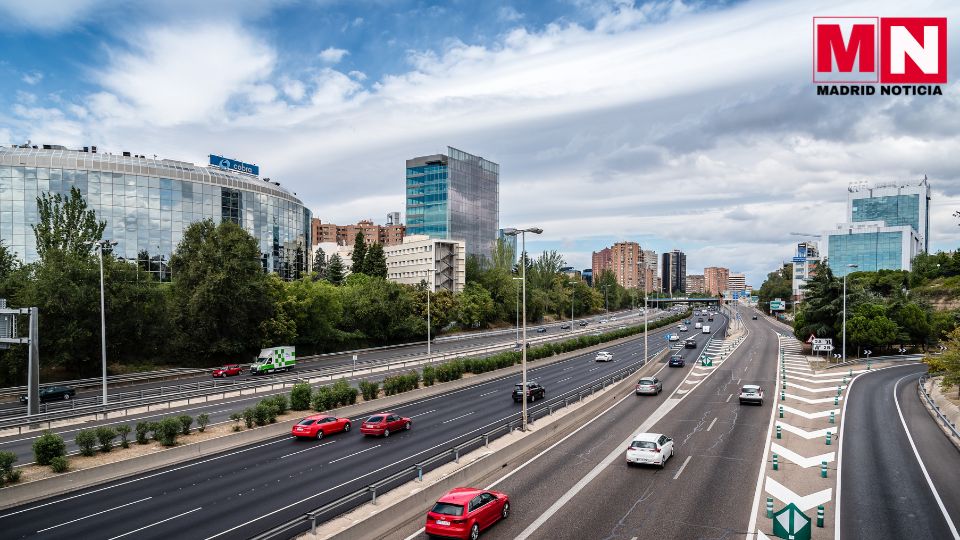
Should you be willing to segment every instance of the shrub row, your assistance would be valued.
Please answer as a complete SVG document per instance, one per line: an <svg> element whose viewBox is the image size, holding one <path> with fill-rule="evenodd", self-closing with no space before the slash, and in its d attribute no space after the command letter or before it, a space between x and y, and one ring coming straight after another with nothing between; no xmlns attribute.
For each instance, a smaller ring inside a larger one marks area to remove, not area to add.
<svg viewBox="0 0 960 540"><path fill-rule="evenodd" d="M389 396L408 391L418 388L418 384L420 379L420 374L416 371L411 371L406 374L387 377L383 380L383 387L385 395Z"/></svg>
<svg viewBox="0 0 960 540"><path fill-rule="evenodd" d="M312 408L317 411L323 411L333 409L342 406L355 404L359 393L357 389L350 386L343 377L331 386L321 386L314 391L311 401Z"/></svg>
<svg viewBox="0 0 960 540"><path fill-rule="evenodd" d="M21 472L20 470L14 469L13 465L18 459L15 453L7 451L0 451L0 486L2 486L6 483L15 483L20 480Z"/></svg>
<svg viewBox="0 0 960 540"><path fill-rule="evenodd" d="M369 401L375 399L379 396L379 383L374 381L370 382L366 381L360 381L359 384L360 393L365 401Z"/></svg>

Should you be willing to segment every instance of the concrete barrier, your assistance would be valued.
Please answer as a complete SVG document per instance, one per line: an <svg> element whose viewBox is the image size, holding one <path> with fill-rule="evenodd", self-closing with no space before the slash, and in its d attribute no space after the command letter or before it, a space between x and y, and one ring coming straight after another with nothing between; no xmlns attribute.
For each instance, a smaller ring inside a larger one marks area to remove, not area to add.
<svg viewBox="0 0 960 540"><path fill-rule="evenodd" d="M91 468L70 472L36 481L17 484L0 489L0 510L108 482L131 475L151 471L250 444L289 434L291 427L298 419L229 434L214 439L172 448ZM401 404L439 395L519 373L522 367L518 365L423 388L329 411L331 415L351 417L361 416L393 408ZM584 355L639 338L635 335L594 346L530 362L530 367L538 367ZM167 407L155 407L151 410L163 409Z"/></svg>

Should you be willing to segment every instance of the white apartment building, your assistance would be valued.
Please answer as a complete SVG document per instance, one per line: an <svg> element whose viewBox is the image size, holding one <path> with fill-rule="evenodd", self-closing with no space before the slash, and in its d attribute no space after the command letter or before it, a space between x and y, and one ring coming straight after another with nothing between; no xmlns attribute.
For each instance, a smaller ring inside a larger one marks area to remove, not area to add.
<svg viewBox="0 0 960 540"><path fill-rule="evenodd" d="M398 245L384 246L387 266L387 279L394 282L411 285L417 285L425 281L432 291L447 290L457 293L465 288L465 272L466 250L465 241L433 239L425 235L411 235L403 238L403 243Z"/></svg>

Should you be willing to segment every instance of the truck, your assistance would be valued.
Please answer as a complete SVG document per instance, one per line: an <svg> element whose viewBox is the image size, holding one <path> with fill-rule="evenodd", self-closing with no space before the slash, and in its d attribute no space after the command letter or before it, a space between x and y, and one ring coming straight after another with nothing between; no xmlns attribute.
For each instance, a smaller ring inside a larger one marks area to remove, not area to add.
<svg viewBox="0 0 960 540"><path fill-rule="evenodd" d="M257 357L250 367L250 371L251 375L258 375L271 373L281 371L288 371L293 369L296 363L294 346L281 346L262 349Z"/></svg>
<svg viewBox="0 0 960 540"><path fill-rule="evenodd" d="M705 334L710 334L710 326L708 325L703 325L702 328L702 333Z"/></svg>

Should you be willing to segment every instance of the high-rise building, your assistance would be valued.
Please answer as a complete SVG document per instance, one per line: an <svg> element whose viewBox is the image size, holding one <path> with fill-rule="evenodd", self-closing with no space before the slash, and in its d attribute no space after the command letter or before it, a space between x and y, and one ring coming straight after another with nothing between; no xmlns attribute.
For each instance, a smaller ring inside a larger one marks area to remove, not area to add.
<svg viewBox="0 0 960 540"><path fill-rule="evenodd" d="M425 282L431 291L446 290L453 292L461 292L465 286L465 247L463 241L453 241L432 239L425 235L405 236L402 244L386 246L384 250L387 266L387 280L412 286Z"/></svg>
<svg viewBox="0 0 960 540"><path fill-rule="evenodd" d="M609 247L592 253L592 275L594 279L598 279L604 270L612 271L612 251Z"/></svg>
<svg viewBox="0 0 960 540"><path fill-rule="evenodd" d="M641 285L640 280L640 271L642 252L638 243L634 242L617 242L611 248L611 263L613 272L616 278L616 282L623 287L628 289L637 288Z"/></svg>
<svg viewBox="0 0 960 540"><path fill-rule="evenodd" d="M641 281L644 292L647 293L659 291L659 286L657 285L658 277L658 260L656 251L652 250L644 250L641 264Z"/></svg>
<svg viewBox="0 0 960 540"><path fill-rule="evenodd" d="M354 225L339 225L328 223L322 223L320 219L314 217L311 221L311 227L314 241L314 245L331 243L343 246L353 246L358 232L363 232L364 240L367 245L379 243L385 246L401 244L405 233L405 227L401 224L388 225L382 226L374 224L371 220L362 220Z"/></svg>
<svg viewBox="0 0 960 540"><path fill-rule="evenodd" d="M513 257L514 263L519 260L520 255L517 242L518 235L510 235L504 234L504 229L498 229L498 239L504 243L509 250L513 253Z"/></svg>
<svg viewBox="0 0 960 540"><path fill-rule="evenodd" d="M815 268L820 260L819 251L815 242L801 242L797 244L796 254L792 259L792 293L794 301L802 301L803 297L803 288L812 276Z"/></svg>
<svg viewBox="0 0 960 540"><path fill-rule="evenodd" d="M703 293L705 289L705 279L704 275L686 275L686 293Z"/></svg>
<svg viewBox="0 0 960 540"><path fill-rule="evenodd" d="M495 243L499 226L499 165L495 163L449 146L447 154L438 154L413 158L406 161L406 207L407 235L426 235L436 239L465 241L467 256L474 255L489 258Z"/></svg>
<svg viewBox="0 0 960 540"><path fill-rule="evenodd" d="M686 255L678 249L674 249L673 251L662 254L661 265L661 277L663 292L672 293L685 291L686 287Z"/></svg>
<svg viewBox="0 0 960 540"><path fill-rule="evenodd" d="M385 225L388 226L392 226L401 225L402 223L400 219L400 212L396 211L387 213L387 219Z"/></svg>
<svg viewBox="0 0 960 540"><path fill-rule="evenodd" d="M835 229L823 233L821 244L822 254L836 276L843 276L853 271L900 270L910 270L913 258L919 253L927 251L929 243L929 223L930 187L925 176L921 181L914 183L887 183L872 185L863 182L850 185L848 189L847 222L838 224Z"/></svg>
<svg viewBox="0 0 960 540"><path fill-rule="evenodd" d="M727 282L726 290L730 292L743 292L747 290L746 286L745 275L741 273L730 273Z"/></svg>
<svg viewBox="0 0 960 540"><path fill-rule="evenodd" d="M727 288L727 283L729 276L729 269L722 267L708 267L704 269L704 288L706 293L714 296L722 294Z"/></svg>

